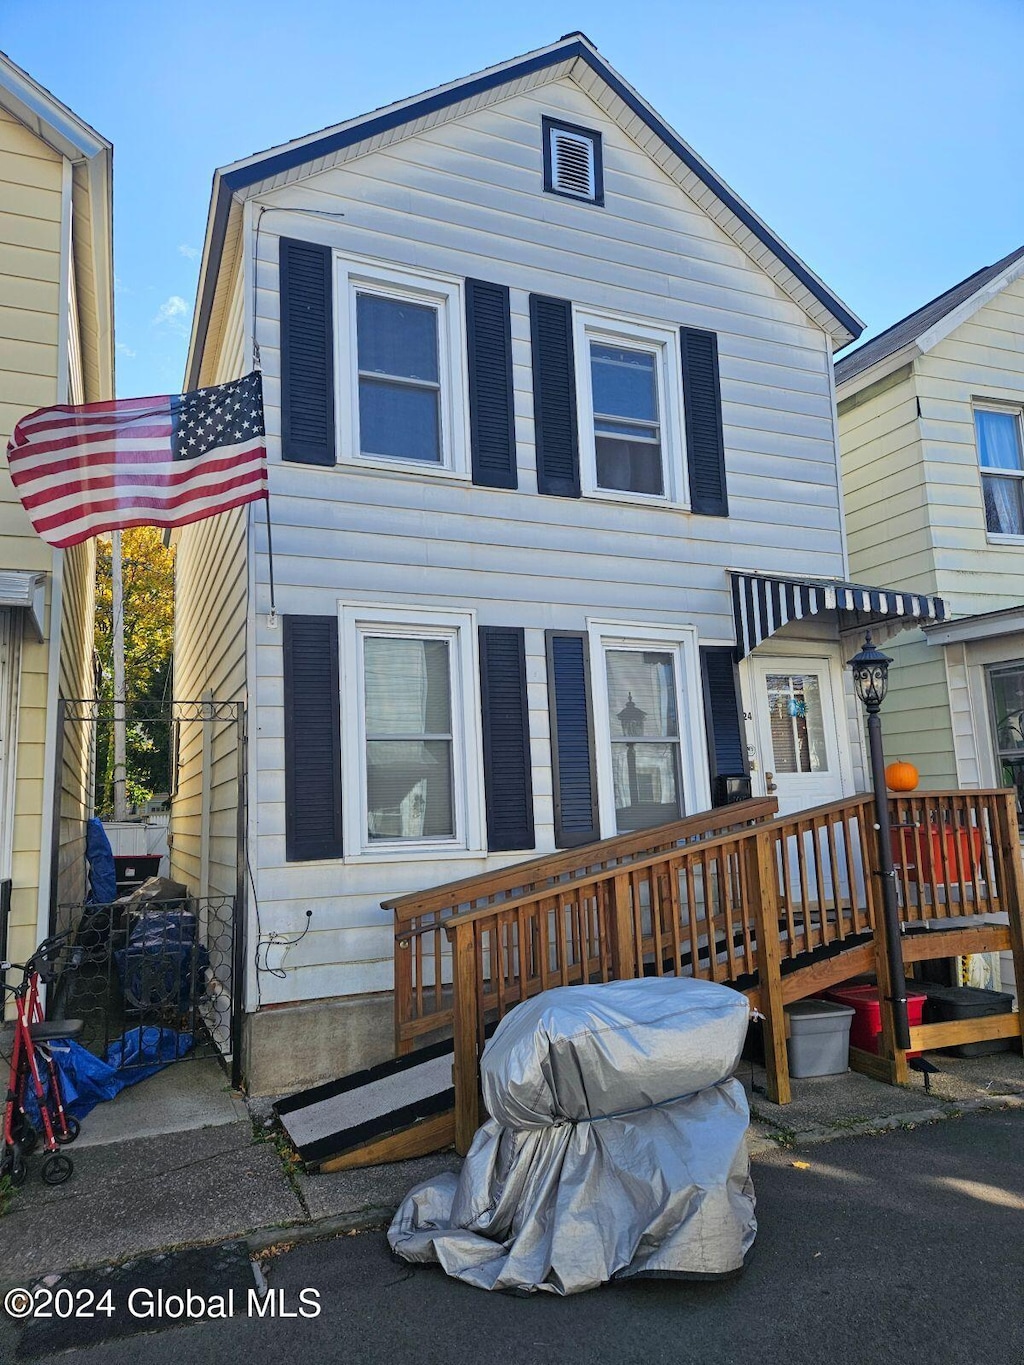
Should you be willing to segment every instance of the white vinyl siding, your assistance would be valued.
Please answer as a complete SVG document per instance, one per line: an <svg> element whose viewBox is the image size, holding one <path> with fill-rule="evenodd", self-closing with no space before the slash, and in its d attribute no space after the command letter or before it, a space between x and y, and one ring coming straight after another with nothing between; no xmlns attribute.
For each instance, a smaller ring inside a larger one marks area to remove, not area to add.
<svg viewBox="0 0 1024 1365"><path fill-rule="evenodd" d="M842 576L844 572L829 377L827 336L571 81L564 79L446 122L306 179L301 188L259 189L261 201L345 213L343 221L281 212L263 220L257 268L258 339L262 350L274 525L274 566L279 611L331 615L341 601L391 605L411 628L421 613L475 610L481 624L524 628L538 852L554 848L544 630L585 630L588 618L698 632L701 641L726 642L734 636L727 568ZM452 475L341 462L335 469L280 464L279 247L274 233L328 243L340 253L428 280L476 278L509 285L519 490L477 488ZM630 317L668 333L688 324L718 335L730 518L698 517L660 501L546 497L537 494L529 315L530 292L563 298L600 317ZM283 707L280 641L260 614L254 618L255 702L252 725L254 863L264 933L297 931L313 908L309 934L285 954L286 979L262 978L265 1003L386 990L392 985L393 931L380 899L519 860L523 855L467 856L455 862L348 860L334 868L287 865L285 858ZM543 191L539 129L544 114L602 132L606 207L599 213ZM265 533L259 517L253 522L257 592L264 601L268 583ZM690 810L708 805L706 778L695 780ZM704 763L704 737L698 728L693 746Z"/></svg>

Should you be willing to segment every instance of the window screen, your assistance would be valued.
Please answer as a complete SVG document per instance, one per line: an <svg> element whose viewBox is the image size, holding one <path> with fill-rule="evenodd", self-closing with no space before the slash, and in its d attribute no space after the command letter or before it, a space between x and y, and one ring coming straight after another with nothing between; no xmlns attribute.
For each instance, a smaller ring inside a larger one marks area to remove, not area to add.
<svg viewBox="0 0 1024 1365"><path fill-rule="evenodd" d="M590 344L591 380L593 401L597 484L601 488L656 495L664 494L656 353L592 340Z"/></svg>
<svg viewBox="0 0 1024 1365"><path fill-rule="evenodd" d="M366 636L363 645L367 804L367 832L370 840L433 839L455 836L450 642L446 640Z"/></svg>
<svg viewBox="0 0 1024 1365"><path fill-rule="evenodd" d="M674 655L667 652L613 649L606 651L608 714L617 827L619 833L656 825L677 819L682 812L679 754L679 728Z"/></svg>
<svg viewBox="0 0 1024 1365"><path fill-rule="evenodd" d="M361 454L432 463L442 462L438 321L436 307L359 292L356 309L359 382L359 422Z"/></svg>

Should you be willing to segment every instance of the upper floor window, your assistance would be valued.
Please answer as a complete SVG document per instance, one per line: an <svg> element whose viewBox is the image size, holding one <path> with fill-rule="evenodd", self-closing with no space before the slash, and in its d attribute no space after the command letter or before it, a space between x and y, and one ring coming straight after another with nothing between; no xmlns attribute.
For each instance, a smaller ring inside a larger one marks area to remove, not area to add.
<svg viewBox="0 0 1024 1365"><path fill-rule="evenodd" d="M340 403L341 458L351 462L461 476L468 475L467 406L461 281L380 269L342 260L339 264L339 393L351 395Z"/></svg>
<svg viewBox="0 0 1024 1365"><path fill-rule="evenodd" d="M544 117L542 125L543 141L544 191L598 204L604 203L601 133Z"/></svg>
<svg viewBox="0 0 1024 1365"><path fill-rule="evenodd" d="M576 310L575 341L579 404L582 486L585 493L616 498L649 498L679 503L685 500L681 367L678 333L673 329L642 325Z"/></svg>
<svg viewBox="0 0 1024 1365"><path fill-rule="evenodd" d="M990 534L1024 536L1024 443L1022 436L1020 411L1007 408L979 407L974 409L987 529Z"/></svg>

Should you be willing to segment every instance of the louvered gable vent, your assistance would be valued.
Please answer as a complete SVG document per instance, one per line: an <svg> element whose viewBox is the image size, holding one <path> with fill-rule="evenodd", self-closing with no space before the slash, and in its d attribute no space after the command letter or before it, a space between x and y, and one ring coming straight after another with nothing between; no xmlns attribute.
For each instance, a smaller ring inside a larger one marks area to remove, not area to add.
<svg viewBox="0 0 1024 1365"><path fill-rule="evenodd" d="M603 203L603 179L600 133L544 119L544 187L546 191L598 204Z"/></svg>

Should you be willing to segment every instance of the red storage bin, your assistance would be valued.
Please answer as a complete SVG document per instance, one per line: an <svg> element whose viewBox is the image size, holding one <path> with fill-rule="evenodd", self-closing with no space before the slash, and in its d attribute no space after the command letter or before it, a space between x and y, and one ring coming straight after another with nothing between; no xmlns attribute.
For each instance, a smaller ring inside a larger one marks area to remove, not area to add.
<svg viewBox="0 0 1024 1365"><path fill-rule="evenodd" d="M825 997L837 1003L852 1007L855 1011L851 1027L850 1046L876 1054L879 1050L878 1040L881 1032L881 1011L878 988L872 985L852 985L837 987L824 992ZM922 1022L926 995L911 989L908 984L906 992L909 1027L919 1026ZM919 1056L920 1052L909 1052L907 1056Z"/></svg>

